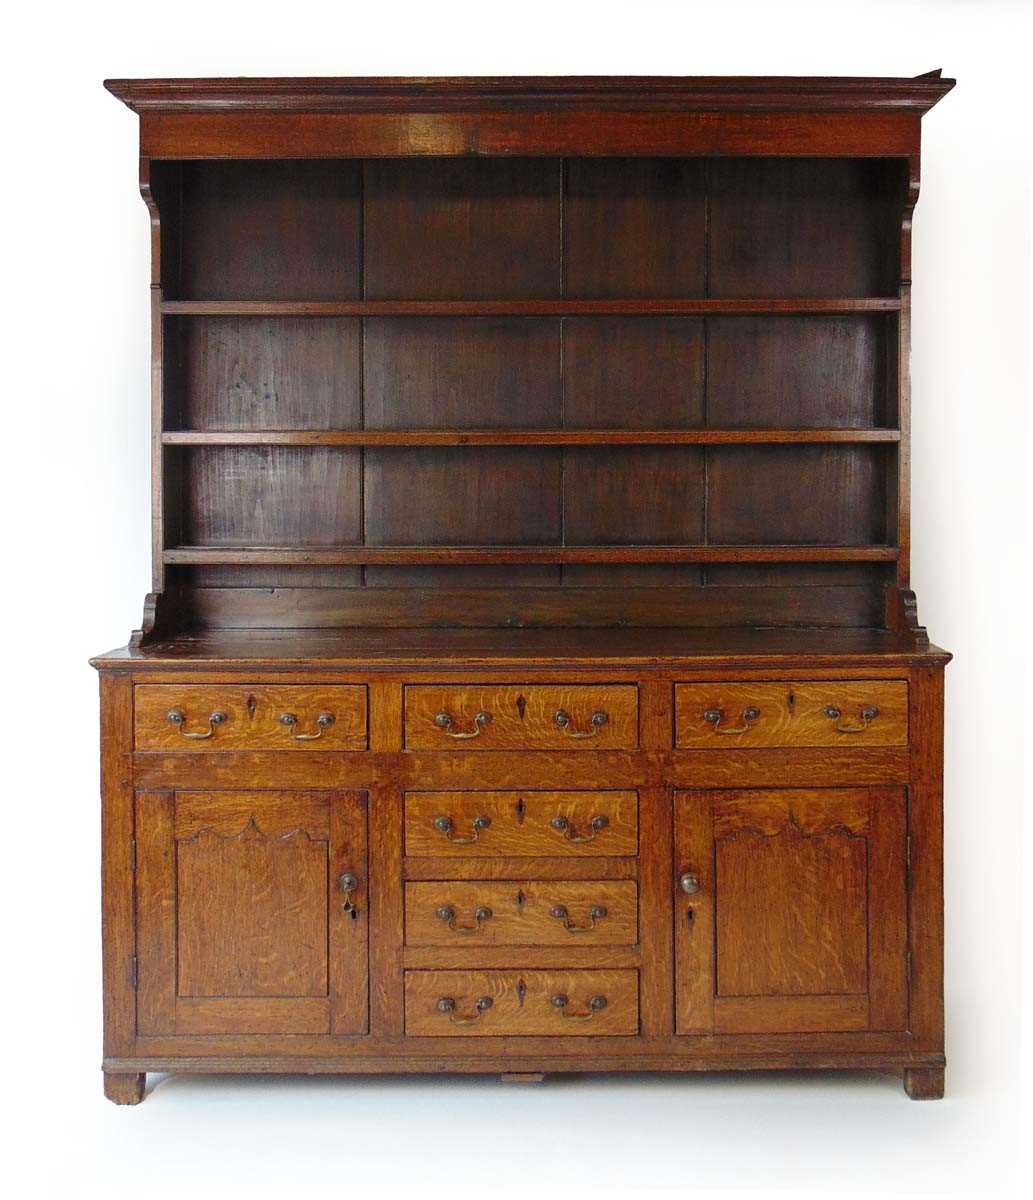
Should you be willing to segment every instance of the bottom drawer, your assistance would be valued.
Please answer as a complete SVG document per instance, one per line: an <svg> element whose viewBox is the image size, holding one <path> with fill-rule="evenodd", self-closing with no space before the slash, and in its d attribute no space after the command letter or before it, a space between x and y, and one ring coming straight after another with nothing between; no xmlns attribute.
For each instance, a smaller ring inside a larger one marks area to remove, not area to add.
<svg viewBox="0 0 1033 1200"><path fill-rule="evenodd" d="M638 972L633 969L586 970L408 971L405 975L405 1032L411 1036L551 1036L634 1035L638 1033Z"/></svg>

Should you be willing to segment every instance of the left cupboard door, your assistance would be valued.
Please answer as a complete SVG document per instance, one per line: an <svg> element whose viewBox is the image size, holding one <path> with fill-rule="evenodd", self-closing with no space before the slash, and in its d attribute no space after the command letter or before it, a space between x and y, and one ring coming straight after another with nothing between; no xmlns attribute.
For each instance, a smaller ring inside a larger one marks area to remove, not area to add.
<svg viewBox="0 0 1033 1200"><path fill-rule="evenodd" d="M138 948L137 1026L139 1035L364 1034L368 1029L367 808L365 793L222 791L140 792L136 810L136 888Z"/></svg>

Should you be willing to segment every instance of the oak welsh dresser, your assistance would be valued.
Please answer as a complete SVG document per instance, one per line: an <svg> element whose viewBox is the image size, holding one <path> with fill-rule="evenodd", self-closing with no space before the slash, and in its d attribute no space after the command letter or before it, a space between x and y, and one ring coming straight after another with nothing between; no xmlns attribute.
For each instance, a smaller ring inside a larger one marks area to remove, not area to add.
<svg viewBox="0 0 1033 1200"><path fill-rule="evenodd" d="M101 656L105 1094L118 1104L140 1101L147 1072L493 1072L520 1081L555 1072L809 1067L896 1070L914 1099L942 1095L942 686L947 654L928 643L909 583L909 334L912 216L919 193L920 119L954 84L936 72L914 78L207 79L110 81L106 86L140 116L140 180L152 231L153 589L129 647Z"/></svg>

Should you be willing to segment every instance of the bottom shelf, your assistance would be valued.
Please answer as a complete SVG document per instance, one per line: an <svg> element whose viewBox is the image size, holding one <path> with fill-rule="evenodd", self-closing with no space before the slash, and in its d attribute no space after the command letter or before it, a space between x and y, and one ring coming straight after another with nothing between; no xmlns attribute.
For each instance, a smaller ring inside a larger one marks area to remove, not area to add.
<svg viewBox="0 0 1033 1200"><path fill-rule="evenodd" d="M364 546L303 547L220 547L195 545L170 547L162 553L165 564L202 565L500 565L710 563L890 563L899 559L899 549L885 545L753 545L731 546L697 545L666 546L654 545L568 546L432 546L410 547Z"/></svg>

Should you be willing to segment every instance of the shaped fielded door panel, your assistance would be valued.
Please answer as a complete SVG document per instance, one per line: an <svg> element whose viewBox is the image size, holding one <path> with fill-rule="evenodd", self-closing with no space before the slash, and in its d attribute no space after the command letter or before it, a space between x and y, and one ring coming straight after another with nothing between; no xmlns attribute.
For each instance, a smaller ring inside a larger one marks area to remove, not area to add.
<svg viewBox="0 0 1033 1200"><path fill-rule="evenodd" d="M904 1029L907 1017L906 946L906 809L903 789L857 789L681 792L676 795L676 1004L678 1033L787 1033Z"/></svg>
<svg viewBox="0 0 1033 1200"><path fill-rule="evenodd" d="M140 1035L281 1034L361 1034L367 1030L367 823L365 794L318 792L162 792L137 795L138 1027Z"/></svg>

